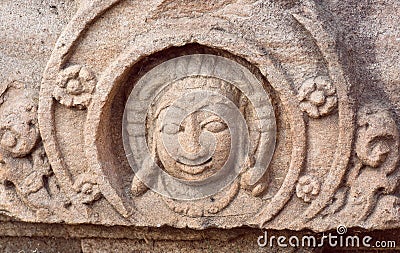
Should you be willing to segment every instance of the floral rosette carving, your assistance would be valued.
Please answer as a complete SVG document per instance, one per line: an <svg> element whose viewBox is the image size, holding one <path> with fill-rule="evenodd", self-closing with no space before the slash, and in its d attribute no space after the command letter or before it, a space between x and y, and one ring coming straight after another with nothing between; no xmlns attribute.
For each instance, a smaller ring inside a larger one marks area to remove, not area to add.
<svg viewBox="0 0 400 253"><path fill-rule="evenodd" d="M300 102L300 106L301 110L305 112L312 118L317 118L328 115L330 113L336 108L337 104L337 99L336 90L328 76L318 76L310 78L303 82L299 90L298 97Z"/></svg>
<svg viewBox="0 0 400 253"><path fill-rule="evenodd" d="M302 176L299 180L296 186L296 193L297 197L301 198L304 202L311 202L313 198L317 196L319 194L320 190L320 185L317 179L311 176L305 175L307 176Z"/></svg>
<svg viewBox="0 0 400 253"><path fill-rule="evenodd" d="M96 78L92 71L90 71L87 67L78 65L73 65L61 71L58 77L55 89L53 91L53 97L62 104L68 107L75 107L79 109L85 109L90 103L93 91L96 84Z"/></svg>
<svg viewBox="0 0 400 253"><path fill-rule="evenodd" d="M84 173L79 176L75 182L73 186L77 194L78 201L83 204L91 204L100 199L102 195L100 191L99 187L93 175L88 173Z"/></svg>

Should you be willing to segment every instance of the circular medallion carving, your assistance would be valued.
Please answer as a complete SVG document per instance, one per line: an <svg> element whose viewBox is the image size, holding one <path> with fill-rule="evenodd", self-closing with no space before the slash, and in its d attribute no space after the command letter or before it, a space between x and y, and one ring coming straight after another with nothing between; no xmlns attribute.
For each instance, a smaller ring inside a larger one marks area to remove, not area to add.
<svg viewBox="0 0 400 253"><path fill-rule="evenodd" d="M255 78L248 69L233 61L222 57L206 55L188 55L172 59L155 67L140 79L132 91L126 105L124 117L124 145L128 160L137 177L151 189L169 198L185 200L197 199L213 195L229 185L242 174L248 173L250 176L248 184L255 185L266 171L273 154L275 145L276 126L274 112L269 96L264 90L260 81Z"/></svg>

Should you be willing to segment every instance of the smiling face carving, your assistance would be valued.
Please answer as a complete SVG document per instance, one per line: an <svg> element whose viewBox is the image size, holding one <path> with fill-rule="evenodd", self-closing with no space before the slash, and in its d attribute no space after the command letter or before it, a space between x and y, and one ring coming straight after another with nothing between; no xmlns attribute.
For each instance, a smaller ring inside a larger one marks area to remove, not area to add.
<svg viewBox="0 0 400 253"><path fill-rule="evenodd" d="M199 90L218 93L232 101L239 108L241 95L239 90L225 81L219 79L206 77L187 77L176 82L169 86L167 90L160 95L155 104L154 108L155 113L154 117L148 119L148 124L153 124L156 126L150 127L154 135L149 135L152 148L161 168L174 177L185 180L202 180L211 176L223 167L229 156L231 148L231 139L229 129L226 123L221 117L209 111L201 110L193 112L181 121L180 125L176 126L170 123L165 117L168 108L170 108L176 99L185 94ZM167 150L163 141L162 133L177 140L180 146L180 150ZM215 139L215 146L211 155L209 157L210 150L206 143L201 144L201 135L204 133L209 133L213 135Z"/></svg>
<svg viewBox="0 0 400 253"><path fill-rule="evenodd" d="M212 207L200 207L205 212L215 213L227 206L241 188L250 192L254 196L259 196L267 189L268 179L266 172L274 151L276 125L271 99L263 88L262 83L244 67L234 61L218 56L198 54L178 57L167 61L157 66L144 75L134 86L127 101L124 112L123 139L127 159L134 172L130 193L137 198L150 189L174 202L170 208L181 214L180 208L175 210L175 201L193 201L197 204L213 195ZM190 210L185 207L181 210Z"/></svg>
<svg viewBox="0 0 400 253"><path fill-rule="evenodd" d="M212 113L203 111L193 113L186 118L181 124L178 132L172 132L168 131L168 125L161 125L161 131L157 132L158 137L156 140L158 154L160 161L167 172L173 176L181 179L190 180L199 180L204 179L210 176L220 169L228 158L231 144L229 130L227 126L219 117ZM201 146L199 139L200 135L203 131L207 131L213 133L216 139L216 146L213 156L195 165L190 164L188 161L194 162L203 156ZM178 154L177 153L178 159L176 160L169 154L164 145L160 134L162 132L170 135L174 135L178 140L182 148L190 156Z"/></svg>

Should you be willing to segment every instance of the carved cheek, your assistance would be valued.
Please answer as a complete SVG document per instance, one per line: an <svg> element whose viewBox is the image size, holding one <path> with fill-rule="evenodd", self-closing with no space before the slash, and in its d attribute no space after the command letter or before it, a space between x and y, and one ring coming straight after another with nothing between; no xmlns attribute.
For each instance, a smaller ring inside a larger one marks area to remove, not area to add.
<svg viewBox="0 0 400 253"><path fill-rule="evenodd" d="M167 151L163 142L163 139L160 131L158 131L156 135L155 142L156 142L155 145L157 146L156 150L157 154L155 155L160 159L160 163L161 161L163 167L167 169L174 166L175 162L174 159L171 157Z"/></svg>
<svg viewBox="0 0 400 253"><path fill-rule="evenodd" d="M224 164L226 161L229 155L231 147L231 139L230 135L229 130L225 130L219 133L214 134L216 138L216 145L217 145L215 153L213 156L213 160L215 160L215 163L220 164Z"/></svg>

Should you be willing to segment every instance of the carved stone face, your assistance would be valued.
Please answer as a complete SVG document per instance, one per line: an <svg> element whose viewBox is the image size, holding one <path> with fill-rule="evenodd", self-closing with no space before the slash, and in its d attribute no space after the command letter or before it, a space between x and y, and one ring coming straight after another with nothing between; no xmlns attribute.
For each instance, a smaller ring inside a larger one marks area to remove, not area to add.
<svg viewBox="0 0 400 253"><path fill-rule="evenodd" d="M188 116L182 123L178 132L172 132L168 131L168 124L161 123L161 132L157 133L156 143L159 159L166 171L175 177L188 180L198 180L207 178L222 168L229 155L231 142L230 137L229 130L226 124L217 116L209 112L200 111L202 112L196 112ZM166 150L162 140L161 133L173 135L177 138L182 148L187 152L194 155L193 156L184 158L194 162L200 157L201 145L199 141L199 136L203 131L207 131L213 133L216 139L216 147L213 156L206 161L196 165L187 164L183 161L175 160Z"/></svg>
<svg viewBox="0 0 400 253"><path fill-rule="evenodd" d="M30 94L18 94L11 96L1 107L0 116L0 143L1 149L9 152L12 156L17 157L24 156L32 151L38 140L39 136L39 132L36 126L37 108L29 96Z"/></svg>
<svg viewBox="0 0 400 253"><path fill-rule="evenodd" d="M167 121L163 120L168 109L177 97L192 91L201 90L216 92L230 99L238 106L239 100L239 91L232 87L226 88L230 85L222 81L214 78L190 77L177 82L160 97L155 107L155 111L158 111L155 121L155 128L153 138L156 155L162 168L172 176L185 180L202 180L211 176L223 167L229 156L231 148L231 139L228 127L221 117L208 111L197 111L189 115L183 120L178 128L174 128ZM206 160L200 161L203 155L200 140L200 135L205 132L213 134L215 141L215 149L211 157ZM178 140L181 148L185 151L186 155L182 155L178 151L172 154L167 151L162 136L164 134L171 135Z"/></svg>

